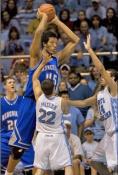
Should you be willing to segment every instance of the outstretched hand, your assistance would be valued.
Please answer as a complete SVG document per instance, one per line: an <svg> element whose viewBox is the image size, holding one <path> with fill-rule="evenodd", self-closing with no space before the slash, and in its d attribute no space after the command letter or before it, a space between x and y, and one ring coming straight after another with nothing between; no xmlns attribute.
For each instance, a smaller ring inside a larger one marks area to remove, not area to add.
<svg viewBox="0 0 118 175"><path fill-rule="evenodd" d="M48 18L47 14L43 12L40 11L40 9L38 9L37 14L37 18L40 19L44 16Z"/></svg>
<svg viewBox="0 0 118 175"><path fill-rule="evenodd" d="M84 45L87 51L88 50L91 48L90 39L91 41L90 35L90 33L87 37L87 41L83 43L85 44Z"/></svg>

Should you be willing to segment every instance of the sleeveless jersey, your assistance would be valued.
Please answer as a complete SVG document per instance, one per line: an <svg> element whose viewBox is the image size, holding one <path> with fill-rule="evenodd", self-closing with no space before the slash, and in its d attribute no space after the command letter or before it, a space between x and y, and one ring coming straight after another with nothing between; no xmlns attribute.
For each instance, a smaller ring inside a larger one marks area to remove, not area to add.
<svg viewBox="0 0 118 175"><path fill-rule="evenodd" d="M52 59L46 64L41 73L39 77L40 82L44 81L45 79L49 79L53 80L55 87L57 86L59 77L58 72L58 62L56 57L52 57ZM27 96L33 98L34 98L34 94L33 90L32 79L33 74L41 62L41 60L38 65L35 65L37 66L33 69L30 69L29 72L29 77L27 82L27 86L26 88L25 95L23 96Z"/></svg>
<svg viewBox="0 0 118 175"><path fill-rule="evenodd" d="M37 101L36 106L36 130L43 133L52 133L50 134L59 133L64 133L63 121L62 117L61 102L61 97L53 96L49 98L48 98L43 94L42 94Z"/></svg>
<svg viewBox="0 0 118 175"><path fill-rule="evenodd" d="M98 93L97 98L97 102L100 115L100 120L103 121L103 124L105 128L106 133L111 134L115 132L118 132L118 96L112 97L109 92L107 86L106 88Z"/></svg>
<svg viewBox="0 0 118 175"><path fill-rule="evenodd" d="M15 125L15 123L18 117L18 113L19 107L22 101L22 97L18 96L17 96L15 100L11 101L6 99L8 98L4 97L3 97L0 99L1 103L0 101L1 107L1 132L0 130L1 134L1 137L4 138L9 139L11 135Z"/></svg>

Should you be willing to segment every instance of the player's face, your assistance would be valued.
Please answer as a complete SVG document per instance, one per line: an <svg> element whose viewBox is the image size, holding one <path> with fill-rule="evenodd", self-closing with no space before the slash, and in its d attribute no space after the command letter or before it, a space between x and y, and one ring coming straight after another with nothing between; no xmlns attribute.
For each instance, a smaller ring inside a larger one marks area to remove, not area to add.
<svg viewBox="0 0 118 175"><path fill-rule="evenodd" d="M104 78L103 79L101 76L100 81L101 86L105 87L106 86L106 82Z"/></svg>
<svg viewBox="0 0 118 175"><path fill-rule="evenodd" d="M14 79L8 79L6 82L5 88L7 92L15 92L15 84L16 86L15 81Z"/></svg>
<svg viewBox="0 0 118 175"><path fill-rule="evenodd" d="M47 43L46 43L45 47L48 52L48 53L53 54L57 53L56 52L57 44L58 41L57 38L53 37L50 37Z"/></svg>
<svg viewBox="0 0 118 175"><path fill-rule="evenodd" d="M100 83L104 88L107 84L104 78L101 76L100 79ZM107 72L110 76L111 78L111 73L112 72L108 71Z"/></svg>

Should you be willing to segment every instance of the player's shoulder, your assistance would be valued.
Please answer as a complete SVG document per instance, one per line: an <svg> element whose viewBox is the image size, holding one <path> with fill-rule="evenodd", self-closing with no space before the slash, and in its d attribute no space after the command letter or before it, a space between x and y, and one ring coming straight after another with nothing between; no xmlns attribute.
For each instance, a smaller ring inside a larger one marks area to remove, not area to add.
<svg viewBox="0 0 118 175"><path fill-rule="evenodd" d="M25 97L23 96L18 96L18 100L22 101L21 100Z"/></svg>
<svg viewBox="0 0 118 175"><path fill-rule="evenodd" d="M0 102L6 101L5 100L5 96L1 96L0 98Z"/></svg>

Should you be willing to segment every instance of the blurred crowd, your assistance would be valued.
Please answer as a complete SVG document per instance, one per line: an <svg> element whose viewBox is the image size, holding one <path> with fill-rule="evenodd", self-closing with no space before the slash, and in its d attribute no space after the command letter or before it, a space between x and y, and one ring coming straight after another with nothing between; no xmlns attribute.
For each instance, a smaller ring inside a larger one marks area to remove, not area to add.
<svg viewBox="0 0 118 175"><path fill-rule="evenodd" d="M23 95L25 89L28 76L28 71L29 59L24 58L20 59L19 55L29 54L29 48L35 31L40 21L36 16L37 9L41 3L50 3L54 5L56 10L57 15L62 22L63 22L73 31L80 37L80 42L75 50L76 56L71 56L70 60L59 66L60 75L60 79L58 92L65 91L65 94L60 94L65 98L70 98L74 100L85 99L91 96L96 90L98 88L100 75L96 68L92 64L90 59L88 55L83 55L86 51L83 43L86 39L87 35L90 34L91 36L91 43L92 47L96 52L109 51L109 52L118 51L118 0L49 0L2 0L1 11L1 55L6 56L13 55L17 57L14 59L7 59L5 58L0 60L0 68L1 72L0 77L1 82L0 89L0 95L4 95L4 79L8 74L13 75L16 81L16 90L19 95ZM84 153L86 158L90 158L93 151L96 145L96 141L100 141L104 134L104 129L100 121L96 119L99 114L98 114L96 106L92 106L94 107L81 109L70 108L70 112L67 117L74 115L71 119L71 124L68 123L71 129L71 132L81 138L82 142L86 140L85 144L83 146ZM58 33L59 41L58 50L62 49L68 41L67 36L63 33L54 25L50 24L47 29ZM100 58L104 64L108 68L117 68L118 58L117 56L110 54L112 55L100 56ZM91 126L92 130L90 129L84 133L84 138L82 133L83 127L88 127ZM86 170L89 167L85 166Z"/></svg>
<svg viewBox="0 0 118 175"><path fill-rule="evenodd" d="M77 55L70 58L69 65L72 66L82 66L86 68L90 67L90 61L89 56L83 56L83 52L86 52L83 43L86 39L86 37L90 32L91 36L91 40L92 48L96 51L110 51L110 52L118 50L118 0L112 0L109 1L105 0L47 0L21 0L23 1L17 0L3 0L1 8L1 54L5 56L8 55L18 55L29 54L29 48L32 41L33 35L37 27L40 22L40 20L36 18L37 7L38 8L40 4L45 3L51 3L55 6L56 12L60 20L63 22L80 37L80 44L76 47L75 52ZM58 32L60 40L58 50L63 48L68 41L66 36L53 25L49 25L47 29L52 30L57 33ZM6 61L5 59L0 62L2 63L4 68L4 73L7 74L11 68L13 59ZM109 56L101 56L102 61L107 65L111 62L114 62L118 57L111 55ZM84 57L84 59L81 58ZM25 61L28 62L28 60Z"/></svg>

